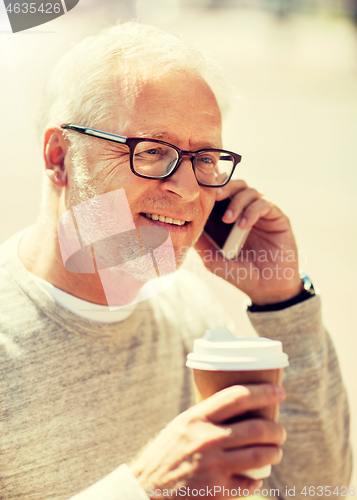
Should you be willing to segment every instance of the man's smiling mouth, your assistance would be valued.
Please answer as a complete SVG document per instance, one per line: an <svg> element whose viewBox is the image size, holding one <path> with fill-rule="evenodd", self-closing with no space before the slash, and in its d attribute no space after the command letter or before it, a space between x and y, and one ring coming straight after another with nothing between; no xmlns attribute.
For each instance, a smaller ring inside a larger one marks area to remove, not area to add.
<svg viewBox="0 0 357 500"><path fill-rule="evenodd" d="M147 218L157 221L163 222L169 224L181 226L185 225L187 221L176 219L162 215L156 214L142 213L140 214L144 216Z"/></svg>

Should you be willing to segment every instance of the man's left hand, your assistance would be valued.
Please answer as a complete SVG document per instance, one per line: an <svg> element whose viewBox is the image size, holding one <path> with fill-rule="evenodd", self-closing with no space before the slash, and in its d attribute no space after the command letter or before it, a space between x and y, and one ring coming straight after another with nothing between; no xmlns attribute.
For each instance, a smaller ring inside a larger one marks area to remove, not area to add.
<svg viewBox="0 0 357 500"><path fill-rule="evenodd" d="M302 291L302 285L299 275L297 247L288 217L275 205L266 199L256 189L250 188L243 180L233 180L216 192L216 202L231 196L232 200L223 217L223 221L229 223L234 222L241 216L239 227L243 229L252 228L246 241L239 255L232 261L224 258L215 248L203 233L195 244L195 248L203 259L205 266L213 273L231 283L249 296L254 304L263 305L281 302L294 297Z"/></svg>

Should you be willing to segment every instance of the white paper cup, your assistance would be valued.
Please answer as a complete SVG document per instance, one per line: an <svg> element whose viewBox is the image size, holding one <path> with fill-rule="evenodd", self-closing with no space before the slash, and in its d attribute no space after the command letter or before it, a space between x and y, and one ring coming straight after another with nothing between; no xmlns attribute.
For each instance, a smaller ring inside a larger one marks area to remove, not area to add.
<svg viewBox="0 0 357 500"><path fill-rule="evenodd" d="M222 389L235 385L268 382L281 386L283 369L289 365L288 356L283 351L281 342L263 338L237 338L231 335L229 331L225 329L219 330L207 330L203 338L194 340L193 352L187 355L186 366L193 369L196 399L197 403L211 396ZM279 413L279 405L276 405L249 413L249 418L255 417L271 419L277 422ZM271 464L261 468L244 471L243 475L256 479L262 479L270 476L271 470Z"/></svg>

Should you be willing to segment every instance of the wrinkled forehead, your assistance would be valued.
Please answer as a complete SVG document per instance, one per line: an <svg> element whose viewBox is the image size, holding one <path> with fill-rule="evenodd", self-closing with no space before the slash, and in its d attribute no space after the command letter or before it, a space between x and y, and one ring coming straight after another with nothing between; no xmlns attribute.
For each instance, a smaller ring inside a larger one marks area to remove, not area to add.
<svg viewBox="0 0 357 500"><path fill-rule="evenodd" d="M206 81L197 73L182 70L166 72L159 74L142 73L134 70L127 78L118 80L115 99L118 103L118 111L116 128L121 130L122 134L130 137L144 135L146 130L159 135L160 131L180 129L187 133L191 129L193 133L207 133L215 137L221 136L221 113L215 95Z"/></svg>

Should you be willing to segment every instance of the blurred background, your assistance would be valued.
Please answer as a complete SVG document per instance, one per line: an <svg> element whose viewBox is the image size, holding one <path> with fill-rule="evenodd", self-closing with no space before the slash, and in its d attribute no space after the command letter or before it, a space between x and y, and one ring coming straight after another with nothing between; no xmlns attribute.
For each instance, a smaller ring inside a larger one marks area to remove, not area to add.
<svg viewBox="0 0 357 500"><path fill-rule="evenodd" d="M1 67L0 90L0 243L19 230L35 222L39 207L42 171L41 149L35 133L36 116L46 75L58 58L74 43L116 22L137 19L183 36L215 56L229 85L231 107L224 124L224 147L240 153L243 159L237 174L280 206L290 216L301 253L301 268L306 270L322 294L324 321L332 336L339 355L344 380L349 394L352 413L352 438L357 451L357 394L355 381L357 346L355 319L357 271L356 259L357 167L357 0L80 0L78 6L66 15L44 25L16 34L11 33L3 2L0 2L0 55ZM235 318L243 335L254 334L244 313L244 296L231 286L203 272L202 276L219 294L227 309ZM191 254L187 265L198 265ZM352 484L357 487L356 472Z"/></svg>

